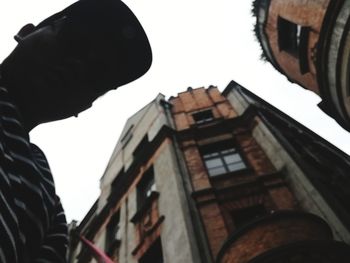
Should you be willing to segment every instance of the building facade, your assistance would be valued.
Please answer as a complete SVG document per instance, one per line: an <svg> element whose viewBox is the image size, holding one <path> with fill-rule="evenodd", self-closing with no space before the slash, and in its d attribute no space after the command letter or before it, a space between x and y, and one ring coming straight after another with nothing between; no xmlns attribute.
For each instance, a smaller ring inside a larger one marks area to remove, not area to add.
<svg viewBox="0 0 350 263"><path fill-rule="evenodd" d="M345 129L350 130L350 86L349 77L350 69L349 65L350 57L350 1L344 0L255 0L253 11L257 19L255 32L263 50L263 55L273 66L290 80L319 95L323 99L319 106L322 110L337 121Z"/></svg>
<svg viewBox="0 0 350 263"><path fill-rule="evenodd" d="M92 242L115 262L122 263L165 262L169 263L284 262L346 262L350 257L350 204L350 179L347 173L350 167L350 158L338 149L236 83L232 81L222 93L216 87L189 89L167 100L161 94L128 120L120 137L101 181L101 195L81 223L72 227L69 262L95 262L89 249L78 239L81 235Z"/></svg>

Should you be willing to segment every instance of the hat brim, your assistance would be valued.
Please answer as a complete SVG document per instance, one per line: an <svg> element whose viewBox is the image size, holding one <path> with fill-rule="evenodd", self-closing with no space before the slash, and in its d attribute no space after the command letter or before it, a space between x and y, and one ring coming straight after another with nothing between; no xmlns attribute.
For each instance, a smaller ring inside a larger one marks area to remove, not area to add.
<svg viewBox="0 0 350 263"><path fill-rule="evenodd" d="M74 3L63 10L47 18L38 24L37 28L45 27L64 17L69 21L68 25L71 35L86 35L83 41L73 40L80 43L73 43L81 46L82 50L86 44L86 47L90 45L89 41L99 42L99 47L98 54L103 62L103 64L108 67L103 69L103 74L97 75L105 85L104 89L112 89L128 83L137 79L147 72L151 65L152 61L152 51L146 33L138 20L131 10L122 2L118 0L81 0Z"/></svg>

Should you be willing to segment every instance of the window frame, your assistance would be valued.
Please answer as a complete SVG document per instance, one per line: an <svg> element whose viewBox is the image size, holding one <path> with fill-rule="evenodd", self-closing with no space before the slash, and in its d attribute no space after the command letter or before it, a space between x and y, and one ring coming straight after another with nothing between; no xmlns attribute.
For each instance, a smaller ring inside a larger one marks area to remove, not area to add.
<svg viewBox="0 0 350 263"><path fill-rule="evenodd" d="M209 177L214 178L226 175L232 173L240 172L249 169L249 167L245 159L244 155L240 151L239 147L230 140L229 141L225 141L202 146L200 150L202 160L207 171ZM222 163L217 166L209 167L208 161L214 161L218 160ZM238 157L240 159L237 161L229 162L227 159L228 156L234 156L234 158ZM210 172L214 169L218 169L222 167L224 171L216 174ZM230 168L230 165L236 165L239 164L243 165L241 168L235 169ZM228 150L229 152L224 153Z"/></svg>
<svg viewBox="0 0 350 263"><path fill-rule="evenodd" d="M278 38L278 46L280 50L280 51L284 51L291 55L295 56L293 57L298 57L299 53L300 40L301 30L302 26L291 21L280 16L278 16L277 24Z"/></svg>
<svg viewBox="0 0 350 263"><path fill-rule="evenodd" d="M153 192L157 192L155 179L154 174L154 169L152 165L143 175L142 178L138 184L137 187L137 207L139 211L143 206L148 198L150 198Z"/></svg>
<svg viewBox="0 0 350 263"><path fill-rule="evenodd" d="M116 237L122 233L120 233L121 229L120 224L121 223L120 219L120 210L119 210L113 214L110 219L106 227L105 244L105 248L107 253L111 256L111 255L115 249L117 249L120 244L120 242L121 238Z"/></svg>
<svg viewBox="0 0 350 263"><path fill-rule="evenodd" d="M280 51L286 52L299 60L299 68L301 74L305 74L309 72L308 51L309 36L310 32L310 27L301 25L293 22L278 15L277 25L278 37L278 46Z"/></svg>
<svg viewBox="0 0 350 263"><path fill-rule="evenodd" d="M203 110L193 113L192 112L192 117L194 121L195 124L200 125L208 123L214 121L215 119L212 108L207 109ZM205 116L206 113L209 113L210 117L209 116Z"/></svg>

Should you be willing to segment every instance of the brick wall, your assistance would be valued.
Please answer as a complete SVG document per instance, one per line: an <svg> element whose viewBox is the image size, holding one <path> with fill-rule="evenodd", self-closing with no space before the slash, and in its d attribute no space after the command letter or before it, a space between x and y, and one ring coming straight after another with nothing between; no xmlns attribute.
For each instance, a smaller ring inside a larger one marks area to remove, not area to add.
<svg viewBox="0 0 350 263"><path fill-rule="evenodd" d="M299 83L306 88L311 90L319 94L319 89L316 77L316 70L313 57L315 53L316 45L318 41L321 28L325 13L330 0L271 0L266 27L265 30L272 52L276 61L282 69L288 76L292 80ZM280 51L278 43L278 33L277 22L279 16L287 20L299 25L310 28L307 52L308 56L307 60L310 68L309 72L305 74L300 74L299 62L298 58L284 51Z"/></svg>
<svg viewBox="0 0 350 263"><path fill-rule="evenodd" d="M201 89L192 89L182 93L177 97L170 100L173 106L172 110L177 130L183 132L188 131L190 135L181 139L180 144L191 180L194 198L195 198L212 256L215 258L227 238L236 228L231 215L231 211L257 205L262 205L266 208L267 212L282 209L295 209L295 201L281 176L277 172L265 153L252 136L251 132L254 122L246 127L226 128L223 133L218 132L219 128L211 128L212 134L203 128L199 130L191 116L193 112L211 108L214 116L218 120L227 120L236 118L237 114L230 104L219 92L216 88ZM210 178L200 153L200 147L210 144L214 144L224 140L231 140L236 146L247 166L247 169L228 174ZM214 127L218 127L219 123L213 122Z"/></svg>
<svg viewBox="0 0 350 263"><path fill-rule="evenodd" d="M172 112L175 122L176 128L179 131L187 129L195 123L191 115L196 112L203 110L209 107L212 107L213 114L215 118L222 118L226 119L236 117L237 114L228 101L221 95L219 91L215 86L211 88L207 89L204 88L192 89L186 92L179 93L177 97L170 99L170 101L173 105Z"/></svg>
<svg viewBox="0 0 350 263"><path fill-rule="evenodd" d="M230 245L227 249L225 254L222 258L221 263L244 263L248 262L255 257L274 248L289 244L294 244L301 241L331 240L332 238L330 230L322 221L312 219L305 216L298 216L296 217L291 214L286 217L282 217L274 219L274 216L256 223L245 230L243 234L239 235L231 240ZM309 262L300 259L294 262Z"/></svg>

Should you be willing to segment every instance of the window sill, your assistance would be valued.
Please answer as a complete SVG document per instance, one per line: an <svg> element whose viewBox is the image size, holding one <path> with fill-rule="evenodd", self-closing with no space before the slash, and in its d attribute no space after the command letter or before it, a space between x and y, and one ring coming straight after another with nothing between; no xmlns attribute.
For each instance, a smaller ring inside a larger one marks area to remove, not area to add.
<svg viewBox="0 0 350 263"><path fill-rule="evenodd" d="M151 235L161 224L164 220L166 218L163 216L161 216L150 230L147 231L141 239L139 243L132 252L131 252L133 256L136 256L139 251L144 244L147 237Z"/></svg>
<svg viewBox="0 0 350 263"><path fill-rule="evenodd" d="M255 171L251 168L246 168L232 172L221 174L220 175L212 176L208 175L210 180L212 181L223 180L230 178L233 176L240 175L244 175L253 173Z"/></svg>
<svg viewBox="0 0 350 263"><path fill-rule="evenodd" d="M196 128L200 129L213 126L219 123L224 120L222 117L220 118L215 118L211 120L200 123L194 123L189 126L192 128Z"/></svg>

